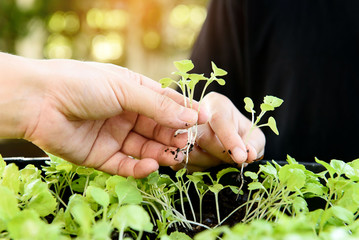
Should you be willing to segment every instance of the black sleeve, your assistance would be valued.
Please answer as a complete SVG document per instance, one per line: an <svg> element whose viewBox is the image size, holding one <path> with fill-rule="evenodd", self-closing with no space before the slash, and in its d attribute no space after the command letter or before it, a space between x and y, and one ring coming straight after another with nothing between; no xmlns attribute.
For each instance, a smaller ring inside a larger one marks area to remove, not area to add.
<svg viewBox="0 0 359 240"><path fill-rule="evenodd" d="M238 101L240 97L245 95L244 77L243 47L243 32L244 30L242 4L242 0L215 0L210 2L207 17L202 29L194 46L191 58L195 66L194 72L199 73L204 73L207 77L212 72L211 60L219 67L227 71L229 73L223 78L227 81L225 86L221 86L215 83L209 86L207 92L214 91L221 93L225 95L234 101ZM198 100L200 94L197 90L196 99Z"/></svg>

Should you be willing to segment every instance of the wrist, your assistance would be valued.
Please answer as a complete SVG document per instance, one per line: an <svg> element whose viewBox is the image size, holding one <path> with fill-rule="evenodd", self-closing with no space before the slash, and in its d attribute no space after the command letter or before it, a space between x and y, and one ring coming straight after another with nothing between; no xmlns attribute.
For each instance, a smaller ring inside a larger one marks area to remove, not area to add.
<svg viewBox="0 0 359 240"><path fill-rule="evenodd" d="M0 53L0 73L1 71L0 85L0 138L24 138L29 126L40 112L40 102L38 101L42 96L41 92L42 84L39 76L40 72L37 62L38 60L34 60L2 53Z"/></svg>

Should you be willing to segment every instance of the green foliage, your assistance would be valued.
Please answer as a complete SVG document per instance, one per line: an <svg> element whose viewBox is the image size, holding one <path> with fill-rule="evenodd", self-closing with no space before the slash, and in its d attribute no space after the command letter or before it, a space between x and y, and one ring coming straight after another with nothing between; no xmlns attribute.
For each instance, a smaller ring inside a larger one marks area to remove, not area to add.
<svg viewBox="0 0 359 240"><path fill-rule="evenodd" d="M159 239L192 239L183 233L174 232L169 235L167 233L170 226L189 228L197 225L208 229L196 235L195 239L228 239L357 239L359 235L359 180L356 175L359 170L359 160L346 163L337 159L327 163L317 160L322 163L326 170L319 173L312 173L288 155L286 166L281 166L273 161L259 166L258 172L244 172L247 179L248 200L233 211L245 210L245 215L241 222L230 228L222 225L229 216L219 216L220 203L219 193L227 188L237 191L239 187L226 185L220 182L225 174L238 173L237 168L227 168L220 171L214 176L207 172L197 172L185 175L185 170L177 172L175 178L156 172L144 179L136 179L110 175L91 169L80 168L56 158L48 162L43 173L31 164L19 171L14 164L7 165L0 157L0 219L1 239L67 239L71 238L84 239L109 239L114 230L119 233L119 239L124 239L125 232L135 239L146 238L146 234L155 232ZM216 203L218 225L210 229L202 224L202 200L210 194L214 194ZM306 202L313 198L321 198L326 204L320 209L310 211ZM195 206L190 204L196 196L190 195L189 190L190 186L194 187L199 201L198 210L200 219L196 219L194 210ZM71 194L72 183L80 178L86 179L81 192ZM182 205L192 206L193 215L187 217ZM69 199L62 198L57 194L62 192L71 193ZM15 184L10 181L9 176L16 176Z"/></svg>
<svg viewBox="0 0 359 240"><path fill-rule="evenodd" d="M271 128L271 129L275 134L279 135L279 132L277 128L275 119L273 117L269 117L267 123L265 124L258 125L260 121L266 112L270 111L274 111L277 107L281 106L283 102L283 100L274 96L265 96L263 102L260 106L261 111L259 115L255 118L254 113L255 115L254 105L252 100L248 97L244 98L245 106L246 107L244 107L246 111L252 114L252 126L250 130L250 133L256 128L267 126ZM248 136L247 139L249 138Z"/></svg>

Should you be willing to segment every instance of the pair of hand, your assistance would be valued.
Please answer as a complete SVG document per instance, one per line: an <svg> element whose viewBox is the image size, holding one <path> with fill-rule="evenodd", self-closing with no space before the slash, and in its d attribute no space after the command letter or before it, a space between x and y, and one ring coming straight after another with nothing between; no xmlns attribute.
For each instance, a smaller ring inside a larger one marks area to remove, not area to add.
<svg viewBox="0 0 359 240"><path fill-rule="evenodd" d="M174 138L175 130L190 127L197 122L199 126L198 144L190 156L191 161L189 167L194 170L201 170L223 162L235 162L240 163L254 160L264 152L264 137L260 130L254 132L246 147L243 141L249 127L250 123L225 96L213 93L206 96L199 112L182 106L183 96L171 89L162 89L159 83L124 68L108 64L67 60L32 60L0 53L0 68L3 76L0 82L5 87L1 93L8 100L0 102L1 116L4 120L0 122L1 129L14 129L13 134L0 130L0 137L20 137L31 141L47 152L52 153L74 163L91 167L113 174L141 178L158 169L159 165L179 167L184 157L180 152L176 158L172 153L175 149L183 147L188 139L185 133ZM198 108L197 102L194 108ZM232 154L228 155L228 149Z"/></svg>

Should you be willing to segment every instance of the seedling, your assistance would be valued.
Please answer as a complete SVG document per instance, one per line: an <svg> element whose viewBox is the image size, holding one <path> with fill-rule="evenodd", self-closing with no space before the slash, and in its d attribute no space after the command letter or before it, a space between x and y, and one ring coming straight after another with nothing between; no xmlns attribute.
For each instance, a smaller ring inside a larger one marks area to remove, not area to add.
<svg viewBox="0 0 359 240"><path fill-rule="evenodd" d="M277 97L273 96L265 96L263 102L260 106L261 111L259 115L255 118L255 115L254 104L251 98L247 97L244 98L245 106L246 107L244 107L247 112L251 113L251 127L248 134L245 139L244 142L246 146L247 144L249 139L254 129L263 127L267 126L277 135L279 135L279 131L278 131L274 117L269 117L267 123L261 124L259 126L259 123L262 119L265 113L269 111L273 111L283 103L283 100ZM241 186L238 188L241 190L244 182L243 175L244 164L242 164L240 178L241 176Z"/></svg>
<svg viewBox="0 0 359 240"><path fill-rule="evenodd" d="M163 88L169 87L174 82L181 90L183 95L184 105L186 107L193 108L193 99L196 85L201 81L205 81L206 82L200 97L198 111L200 110L200 105L205 93L206 89L211 83L215 81L221 85L225 85L225 80L218 78L223 76L227 74L225 70L218 68L215 63L211 62L212 66L212 72L209 78L205 77L204 74L188 73L195 67L191 60L183 60L179 61L175 61L174 64L178 71L172 73L181 77L178 81L176 81L168 77L160 80L160 82ZM197 123L194 126L188 129L179 129L175 134L175 135L187 132L188 139L185 147L178 150L186 154L186 160L185 164L187 165L189 158L189 154L192 150L194 146L197 135Z"/></svg>

